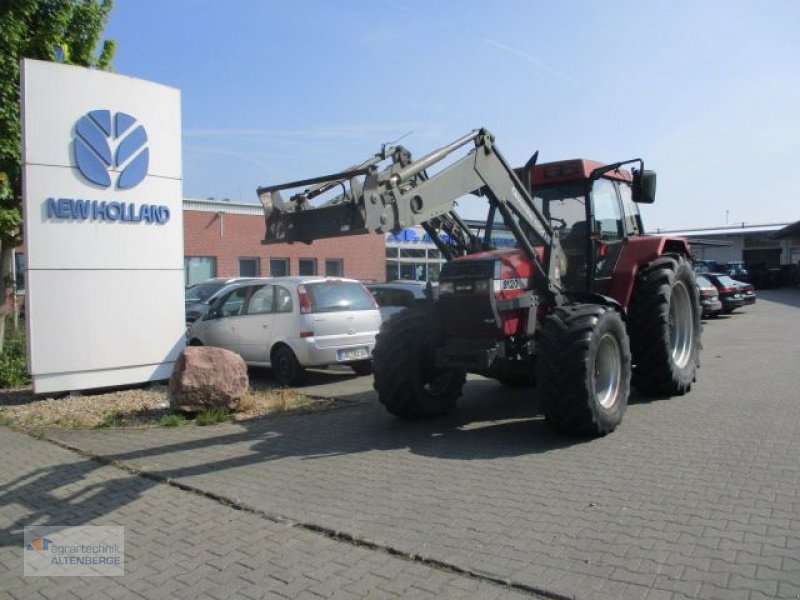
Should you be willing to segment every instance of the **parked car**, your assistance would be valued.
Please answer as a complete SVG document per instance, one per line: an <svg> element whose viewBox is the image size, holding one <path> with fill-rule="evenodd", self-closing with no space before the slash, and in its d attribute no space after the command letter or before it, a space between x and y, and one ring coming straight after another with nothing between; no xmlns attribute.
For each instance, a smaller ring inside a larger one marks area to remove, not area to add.
<svg viewBox="0 0 800 600"><path fill-rule="evenodd" d="M756 295L754 287L752 284L737 280L732 278L732 279L741 292L743 300L745 305L750 305L755 304L756 300Z"/></svg>
<svg viewBox="0 0 800 600"><path fill-rule="evenodd" d="M214 300L205 316L194 322L187 334L189 344L217 346L239 353L248 365L271 367L277 382L283 385L297 385L306 375L305 368L338 364L348 365L359 375L370 374L372 366L371 358L381 321L377 304L366 288L359 281L337 278L303 277L279 277L265 280L233 283Z"/></svg>
<svg viewBox="0 0 800 600"><path fill-rule="evenodd" d="M426 291L428 286L427 282L409 281L393 281L379 284L367 284L367 288L373 295L379 307L383 322L395 314L408 308L424 305L428 302ZM436 295L437 286L431 285L432 294Z"/></svg>
<svg viewBox="0 0 800 600"><path fill-rule="evenodd" d="M218 298L220 294L225 292L231 284L242 282L257 280L257 278L248 278L234 277L232 278L214 278L189 286L185 290L185 318L187 327L199 318L206 314L211 304Z"/></svg>
<svg viewBox="0 0 800 600"><path fill-rule="evenodd" d="M750 282L750 277L749 272L743 261L732 261L727 263L725 270L729 276L736 280L744 282Z"/></svg>
<svg viewBox="0 0 800 600"><path fill-rule="evenodd" d="M741 292L735 281L726 274L714 273L708 273L703 275L716 287L723 306L723 312L727 314L744 305L744 300Z"/></svg>
<svg viewBox="0 0 800 600"><path fill-rule="evenodd" d="M722 270L720 264L715 260L706 260L700 259L693 262L694 271L698 274L713 273L719 272Z"/></svg>
<svg viewBox="0 0 800 600"><path fill-rule="evenodd" d="M709 279L702 275L696 275L696 283L700 293L700 301L702 312L702 317L705 318L718 315L723 309L723 305L721 301L716 287Z"/></svg>

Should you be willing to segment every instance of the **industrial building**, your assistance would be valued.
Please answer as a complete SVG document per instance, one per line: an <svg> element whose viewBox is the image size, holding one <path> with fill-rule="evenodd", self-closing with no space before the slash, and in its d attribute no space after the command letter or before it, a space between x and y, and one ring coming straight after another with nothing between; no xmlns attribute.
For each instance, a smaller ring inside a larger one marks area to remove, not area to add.
<svg viewBox="0 0 800 600"><path fill-rule="evenodd" d="M444 260L436 247L420 227L406 229L398 234L352 236L316 241L312 244L261 245L265 230L263 208L258 204L223 200L186 198L183 202L184 236L184 277L186 286L213 277L307 275L341 276L372 282L400 279L409 280L437 280ZM768 269L784 265L797 265L800 260L800 236L792 233L797 224L776 223L761 225L740 224L711 228L652 231L659 234L684 237L690 240L695 258L722 262L743 261L749 264L764 264ZM24 248L19 248L15 261L17 288L24 292ZM494 242L498 247L513 242L513 237L500 228L495 233ZM481 223L466 221L477 229Z"/></svg>

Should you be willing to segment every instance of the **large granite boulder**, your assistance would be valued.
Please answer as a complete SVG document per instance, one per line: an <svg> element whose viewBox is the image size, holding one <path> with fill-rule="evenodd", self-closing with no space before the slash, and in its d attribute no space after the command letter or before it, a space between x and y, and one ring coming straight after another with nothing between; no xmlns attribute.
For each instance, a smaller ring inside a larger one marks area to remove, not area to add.
<svg viewBox="0 0 800 600"><path fill-rule="evenodd" d="M187 412L196 412L219 407L235 410L238 406L241 399L248 390L249 384L246 366L243 360L238 354L221 348L202 346L189 346L179 355L169 381L168 390L171 409Z"/></svg>

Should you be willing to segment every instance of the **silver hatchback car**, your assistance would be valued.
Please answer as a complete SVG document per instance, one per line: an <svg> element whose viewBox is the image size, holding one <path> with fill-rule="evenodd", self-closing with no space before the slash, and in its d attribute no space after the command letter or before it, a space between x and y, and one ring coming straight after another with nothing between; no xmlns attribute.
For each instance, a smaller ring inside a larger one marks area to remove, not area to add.
<svg viewBox="0 0 800 600"><path fill-rule="evenodd" d="M296 385L305 378L305 367L347 364L359 375L370 374L372 366L371 358L381 321L380 313L373 297L359 281L339 278L303 277L280 277L252 280L233 285L213 303L204 317L193 324L187 333L189 345L205 345L221 347L239 353L248 365L272 367L276 381L284 385Z"/></svg>

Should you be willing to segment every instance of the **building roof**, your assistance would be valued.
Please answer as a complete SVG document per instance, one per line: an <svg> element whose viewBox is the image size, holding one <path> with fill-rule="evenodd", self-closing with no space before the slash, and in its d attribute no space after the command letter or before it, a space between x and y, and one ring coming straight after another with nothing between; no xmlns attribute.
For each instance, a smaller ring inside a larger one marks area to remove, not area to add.
<svg viewBox="0 0 800 600"><path fill-rule="evenodd" d="M776 232L786 227L787 223L748 225L743 223L738 225L692 229L670 230L655 229L647 232L650 234L667 235L686 237L731 235L754 234L763 234Z"/></svg>
<svg viewBox="0 0 800 600"><path fill-rule="evenodd" d="M260 203L247 203L239 201L221 200L211 198L206 199L183 198L183 210L205 212L222 212L228 214L236 214L259 215L263 216L264 210Z"/></svg>
<svg viewBox="0 0 800 600"><path fill-rule="evenodd" d="M797 221L786 226L779 230L771 236L774 239L779 239L796 238L800 239L800 221Z"/></svg>

